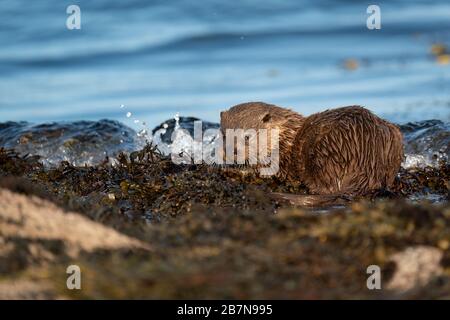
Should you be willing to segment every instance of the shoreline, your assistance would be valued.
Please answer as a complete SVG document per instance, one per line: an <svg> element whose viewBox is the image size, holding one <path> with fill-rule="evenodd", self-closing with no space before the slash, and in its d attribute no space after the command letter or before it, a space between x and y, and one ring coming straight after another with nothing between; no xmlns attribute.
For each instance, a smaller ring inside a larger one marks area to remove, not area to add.
<svg viewBox="0 0 450 320"><path fill-rule="evenodd" d="M30 282L41 284L48 298L106 298L283 298L298 299L357 298L449 298L450 286L450 206L448 198L450 166L443 163L440 169L403 170L394 190L387 194L378 194L323 214L311 209L294 207L268 199L265 194L268 190L299 193L306 192L301 185L283 184L273 179L264 179L232 169L211 168L204 166L177 166L147 147L136 153L133 161L125 155L118 156L119 165L113 168L109 163L88 167L75 167L63 162L58 168L45 169L35 157L23 157L0 148L0 192L9 194L11 198L0 197L1 202L7 201L10 209L19 198L25 205L37 201L59 218L50 220L56 225L67 223L67 210L92 222L94 235L98 228L107 228L151 248L151 250L135 248L83 250L72 256L68 255L71 242L61 236L56 237L58 245L44 240L51 234L45 223L40 226L42 232L33 239L25 230L8 235L5 231L13 222L4 215L9 211L0 210L0 234L6 247L16 246L16 256L3 252L0 257L6 267L1 274L0 288L11 288L11 281L23 281L23 288ZM78 292L68 290L65 286L67 264L81 265L85 287ZM404 200L405 195L432 190L448 197L446 201L433 204L425 200L414 202ZM382 272L382 290L368 290L366 269L370 265L379 265ZM22 216L25 220L36 210L24 210ZM412 265L412 273L401 266ZM17 294L27 297L25 289ZM100 239L100 243L109 240L107 236Z"/></svg>

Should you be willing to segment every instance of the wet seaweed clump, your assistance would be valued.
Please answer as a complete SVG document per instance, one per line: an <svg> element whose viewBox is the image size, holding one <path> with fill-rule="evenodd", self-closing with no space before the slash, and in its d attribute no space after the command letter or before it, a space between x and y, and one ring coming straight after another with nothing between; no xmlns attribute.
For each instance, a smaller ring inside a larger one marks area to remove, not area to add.
<svg viewBox="0 0 450 320"><path fill-rule="evenodd" d="M143 220L154 222L191 212L195 206L205 206L215 208L227 208L253 214L261 213L274 214L281 204L267 196L271 192L280 192L300 194L307 194L307 189L299 183L279 181L276 177L268 178L259 177L256 171L246 171L236 168L188 164L178 165L173 163L169 157L161 154L155 146L147 145L141 150L129 154L121 153L114 159L106 159L98 165L77 167L66 161L61 162L57 167L45 168L40 164L38 157L20 156L12 150L0 149L0 175L9 175L20 176L33 181L33 185L43 188L57 199L59 204L90 215L97 219L110 217ZM407 169L401 169L393 189L388 193L389 197L400 198L408 197L425 198L429 195L437 196L441 199L449 199L450 164L442 162L438 168L431 167ZM381 192L376 194L372 198L387 195Z"/></svg>
<svg viewBox="0 0 450 320"><path fill-rule="evenodd" d="M428 195L439 195L446 200L450 200L450 163L441 160L438 167L411 168L407 169L401 168L397 179L393 189L399 196L406 197L415 195L419 198L427 198Z"/></svg>
<svg viewBox="0 0 450 320"><path fill-rule="evenodd" d="M168 156L164 156L151 144L141 150L128 154L121 153L113 162L107 159L101 164L93 166L76 167L67 162L63 162L57 167L49 169L25 170L27 176L35 182L42 185L66 204L71 204L71 208L88 212L95 206L99 205L119 212L129 218L143 218L153 221L174 217L180 214L190 212L195 205L201 205L247 211L253 213L259 212L274 213L278 204L270 200L264 195L270 191L297 192L307 192L300 184L283 183L275 178L263 179L256 174L247 173L235 168L223 168L204 165L175 165ZM16 154L6 153L7 163L13 163L15 167L8 165L2 166L1 170L8 172L20 172L19 167L26 164L25 159L15 163ZM73 207L73 205L82 201L84 206Z"/></svg>
<svg viewBox="0 0 450 320"><path fill-rule="evenodd" d="M34 172L37 172L43 169L43 165L39 161L40 157L38 156L20 155L13 150L0 147L0 177L9 175L20 176L25 176L30 174Z"/></svg>

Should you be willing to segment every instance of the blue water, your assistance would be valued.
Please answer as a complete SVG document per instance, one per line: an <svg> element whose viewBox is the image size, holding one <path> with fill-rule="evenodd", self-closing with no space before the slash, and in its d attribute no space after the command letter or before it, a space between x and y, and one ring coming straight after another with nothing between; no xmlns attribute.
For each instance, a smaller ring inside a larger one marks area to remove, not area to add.
<svg viewBox="0 0 450 320"><path fill-rule="evenodd" d="M450 0L416 1L380 1L382 30L366 29L367 7L372 2L358 1L241 0L237 1L211 0L112 1L108 0L58 1L0 0L0 122L10 120L40 122L70 120L97 120L103 118L118 120L136 129L144 121L152 127L177 114L218 122L220 111L240 102L259 100L290 107L304 114L339 106L358 104L366 106L378 114L398 123L429 119L450 120L450 64L439 64L430 52L431 45L438 42L450 48ZM75 3L81 7L81 30L67 30L66 25L66 7ZM346 58L358 61L359 68L350 71L342 66ZM133 115L127 119L126 112Z"/></svg>

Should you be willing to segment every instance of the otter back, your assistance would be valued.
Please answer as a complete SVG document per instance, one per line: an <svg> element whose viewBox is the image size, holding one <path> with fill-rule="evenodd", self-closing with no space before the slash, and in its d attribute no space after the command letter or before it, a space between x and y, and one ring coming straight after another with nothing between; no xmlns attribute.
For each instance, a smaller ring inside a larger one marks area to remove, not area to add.
<svg viewBox="0 0 450 320"><path fill-rule="evenodd" d="M295 179L301 179L313 194L364 194L370 191L385 188L391 186L403 160L403 145L401 132L396 126L376 116L368 110L358 106L351 106L324 111L305 118L303 123L295 138L291 152L290 170L289 177Z"/></svg>

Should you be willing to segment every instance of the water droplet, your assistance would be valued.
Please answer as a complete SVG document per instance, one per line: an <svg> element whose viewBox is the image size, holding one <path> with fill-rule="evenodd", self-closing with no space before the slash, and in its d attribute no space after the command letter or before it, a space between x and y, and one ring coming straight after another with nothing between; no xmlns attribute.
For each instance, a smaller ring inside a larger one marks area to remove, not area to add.
<svg viewBox="0 0 450 320"><path fill-rule="evenodd" d="M147 130L145 129L140 130L138 133L137 131L137 135L138 137L142 137L146 135L147 135Z"/></svg>
<svg viewBox="0 0 450 320"><path fill-rule="evenodd" d="M129 118L131 117L132 113L131 112L127 112L126 117Z"/></svg>
<svg viewBox="0 0 450 320"><path fill-rule="evenodd" d="M121 104L120 107L122 109L126 106L123 104Z"/></svg>
<svg viewBox="0 0 450 320"><path fill-rule="evenodd" d="M139 120L137 118L135 121L134 119L134 123L139 123Z"/></svg>

